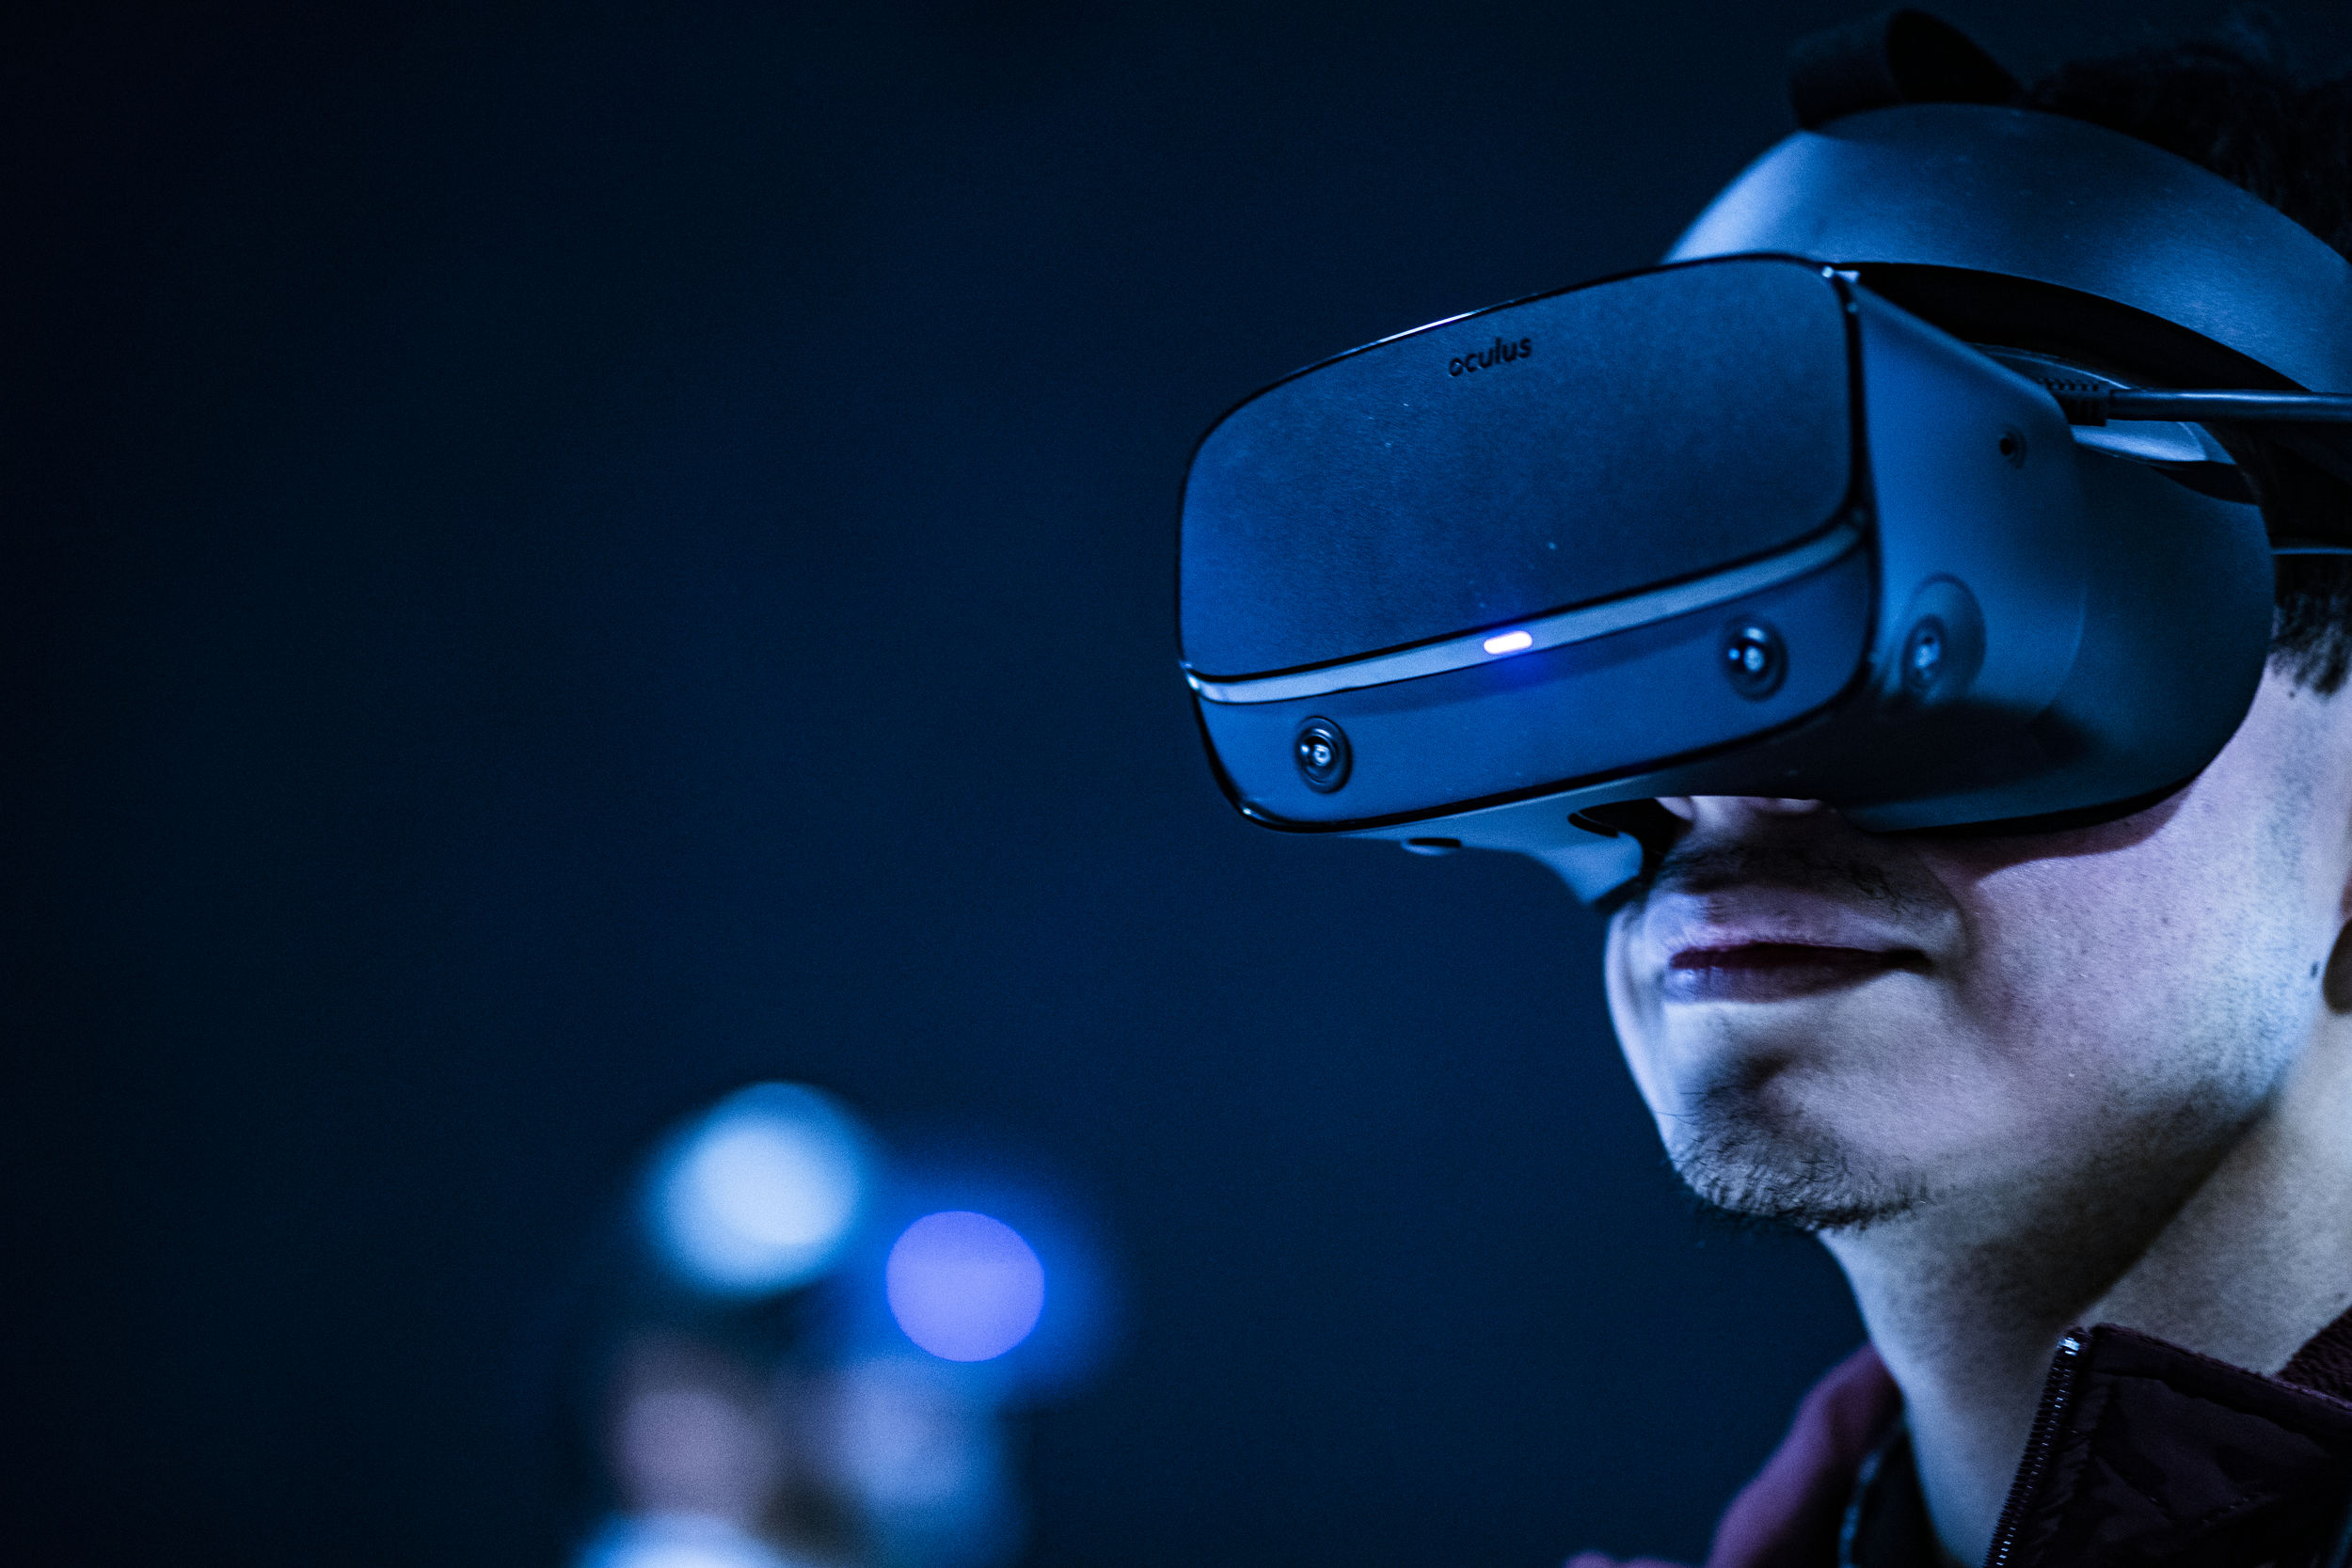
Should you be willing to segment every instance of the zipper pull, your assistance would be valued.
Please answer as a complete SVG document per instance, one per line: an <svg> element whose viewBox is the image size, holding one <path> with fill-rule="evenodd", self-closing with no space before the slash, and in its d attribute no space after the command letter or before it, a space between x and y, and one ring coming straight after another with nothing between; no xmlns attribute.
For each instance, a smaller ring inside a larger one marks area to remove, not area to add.
<svg viewBox="0 0 2352 1568"><path fill-rule="evenodd" d="M2007 1497L1984 1568L2010 1568L2030 1497L2037 1491L2047 1466L2073 1388L2074 1378L2085 1346L2082 1332L2074 1330L2061 1338L2056 1351L2019 1469Z"/></svg>

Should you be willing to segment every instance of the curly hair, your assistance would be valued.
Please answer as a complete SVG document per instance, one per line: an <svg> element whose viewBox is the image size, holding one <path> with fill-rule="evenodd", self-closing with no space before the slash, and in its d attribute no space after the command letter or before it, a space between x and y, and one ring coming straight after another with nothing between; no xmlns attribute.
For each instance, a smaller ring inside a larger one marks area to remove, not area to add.
<svg viewBox="0 0 2352 1568"><path fill-rule="evenodd" d="M2230 180L2301 224L2346 258L2352 260L2352 74L2307 83L2290 62L2276 23L2261 12L2240 13L2210 38L2067 62L2019 92L2017 105L2095 123L2156 145ZM2275 670L2323 694L2336 692L2352 673L2352 559L2288 556L2279 562L2271 663ZM2341 525L2310 531L2341 536Z"/></svg>

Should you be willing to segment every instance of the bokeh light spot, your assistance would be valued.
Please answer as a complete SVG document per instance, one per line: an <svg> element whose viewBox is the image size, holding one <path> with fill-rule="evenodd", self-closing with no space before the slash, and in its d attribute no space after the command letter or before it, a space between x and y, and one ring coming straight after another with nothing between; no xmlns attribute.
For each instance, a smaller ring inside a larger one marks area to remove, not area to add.
<svg viewBox="0 0 2352 1568"><path fill-rule="evenodd" d="M716 1106L686 1138L657 1177L652 1213L658 1240L677 1272L698 1285L725 1293L749 1293L786 1288L812 1277L829 1264L856 1220L866 1185L863 1142L847 1115L820 1092L796 1085L770 1084L742 1090Z"/></svg>
<svg viewBox="0 0 2352 1568"><path fill-rule="evenodd" d="M1011 1227L987 1215L965 1210L929 1214L911 1225L891 1247L885 1269L886 1294L893 1316L911 1340L931 1354L949 1361L977 1362L1001 1355L1027 1338L1042 1311L1045 1285L1043 1268L1034 1249Z"/></svg>

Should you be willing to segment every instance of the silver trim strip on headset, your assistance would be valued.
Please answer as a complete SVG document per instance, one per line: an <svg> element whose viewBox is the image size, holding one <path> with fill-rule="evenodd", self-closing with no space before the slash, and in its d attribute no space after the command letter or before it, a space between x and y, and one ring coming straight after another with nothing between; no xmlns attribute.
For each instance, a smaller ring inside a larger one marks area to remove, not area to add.
<svg viewBox="0 0 2352 1568"><path fill-rule="evenodd" d="M1186 680L1204 699L1223 704L1255 704L1315 697L1444 673L1586 641L1718 605L1782 584L1841 559L1862 542L1861 530L1848 521L1811 540L1741 566L1632 596L1561 611L1516 625L1494 627L1388 654L1311 671L1219 682L1186 672ZM1487 643L1508 640L1509 648L1490 653Z"/></svg>

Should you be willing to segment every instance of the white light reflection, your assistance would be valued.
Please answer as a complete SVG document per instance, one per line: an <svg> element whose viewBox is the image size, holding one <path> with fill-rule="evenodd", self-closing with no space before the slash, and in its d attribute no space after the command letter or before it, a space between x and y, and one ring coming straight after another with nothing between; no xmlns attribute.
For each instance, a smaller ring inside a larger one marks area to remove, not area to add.
<svg viewBox="0 0 2352 1568"><path fill-rule="evenodd" d="M653 1178L649 1214L657 1241L673 1267L689 1281L720 1293L751 1294L803 1283L830 1263L856 1220L866 1184L865 1142L849 1115L828 1096L801 1085L767 1084L745 1088L723 1101L688 1132Z"/></svg>
<svg viewBox="0 0 2352 1568"><path fill-rule="evenodd" d="M1534 641L1532 633L1526 630L1516 630L1486 639L1482 644L1485 651L1490 655L1502 655L1525 650L1533 646Z"/></svg>
<svg viewBox="0 0 2352 1568"><path fill-rule="evenodd" d="M578 1568L796 1568L791 1560L784 1558L757 1537L726 1520L691 1514L660 1514L616 1518L609 1522L577 1560Z"/></svg>

